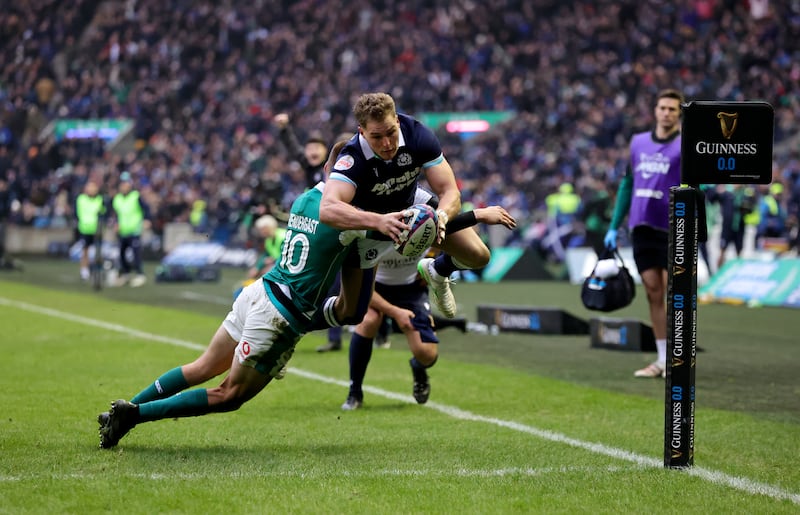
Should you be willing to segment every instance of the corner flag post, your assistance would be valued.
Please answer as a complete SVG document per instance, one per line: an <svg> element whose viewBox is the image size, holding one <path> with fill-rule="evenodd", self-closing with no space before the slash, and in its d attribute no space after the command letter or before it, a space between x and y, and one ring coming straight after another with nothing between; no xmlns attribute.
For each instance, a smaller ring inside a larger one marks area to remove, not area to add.
<svg viewBox="0 0 800 515"><path fill-rule="evenodd" d="M673 187L670 191L670 219L668 263L667 320L667 361L666 365L664 467L680 469L693 466L695 433L695 382L697 339L697 273L698 243L706 240L705 200L699 184L769 184L772 179L772 156L774 125L774 110L769 103L758 101L734 102L694 101L682 105L683 123L681 141L681 182L690 186Z"/></svg>
<svg viewBox="0 0 800 515"><path fill-rule="evenodd" d="M695 385L697 309L698 209L698 201L702 201L694 187L672 187L670 193L670 226L668 259L667 338L664 463L669 468L692 467L694 454Z"/></svg>

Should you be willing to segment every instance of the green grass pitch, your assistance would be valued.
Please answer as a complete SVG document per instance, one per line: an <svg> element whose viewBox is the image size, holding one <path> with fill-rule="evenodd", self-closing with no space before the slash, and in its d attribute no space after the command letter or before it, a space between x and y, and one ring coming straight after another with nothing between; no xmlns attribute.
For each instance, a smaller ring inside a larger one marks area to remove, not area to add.
<svg viewBox="0 0 800 515"><path fill-rule="evenodd" d="M365 407L353 413L339 410L347 392L347 352L317 354L313 348L324 341L325 333L314 333L301 340L285 380L274 382L238 412L141 424L110 451L98 449L96 416L111 400L134 395L162 372L195 358L225 315L239 271L227 270L220 284L148 284L139 289L119 288L95 292L77 280L77 267L71 263L29 261L24 271L0 274L0 407L0 513L497 513L797 513L800 508L800 389L796 380L800 357L796 341L800 318L793 310L712 305L700 307L698 324L697 405L694 468L685 472L663 469L664 381L634 380L631 372L654 358L650 354L590 349L587 336L487 335L441 330L440 362L431 370L432 396L427 406L413 403L407 350L400 335L391 335L391 350L376 349L366 377ZM579 306L578 287L564 283L457 284L455 290L461 311L473 320L478 303L560 306L583 319L595 316ZM646 305L641 290L634 304L616 315L646 319Z"/></svg>

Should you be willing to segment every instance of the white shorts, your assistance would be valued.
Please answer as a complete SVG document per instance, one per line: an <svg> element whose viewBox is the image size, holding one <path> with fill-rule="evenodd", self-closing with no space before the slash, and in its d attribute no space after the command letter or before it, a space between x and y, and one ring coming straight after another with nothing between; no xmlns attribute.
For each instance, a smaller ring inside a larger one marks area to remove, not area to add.
<svg viewBox="0 0 800 515"><path fill-rule="evenodd" d="M241 364L252 367L269 376L276 377L292 356L295 347L301 337L293 328L271 301L266 293L263 281L259 279L244 288L234 302L231 309L222 324L231 337L238 342L234 354Z"/></svg>

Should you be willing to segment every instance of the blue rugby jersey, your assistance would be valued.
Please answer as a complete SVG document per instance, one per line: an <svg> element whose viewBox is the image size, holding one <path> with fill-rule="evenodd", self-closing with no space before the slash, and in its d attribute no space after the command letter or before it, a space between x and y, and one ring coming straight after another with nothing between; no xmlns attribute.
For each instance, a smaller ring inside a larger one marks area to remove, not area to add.
<svg viewBox="0 0 800 515"><path fill-rule="evenodd" d="M436 165L444 160L441 145L434 133L414 118L399 113L400 134L397 153L391 161L384 161L372 151L365 139L359 135L352 138L341 151L331 172L329 180L341 180L351 184L357 189L351 204L363 210L379 213L400 211L412 205L420 176L426 168Z"/></svg>

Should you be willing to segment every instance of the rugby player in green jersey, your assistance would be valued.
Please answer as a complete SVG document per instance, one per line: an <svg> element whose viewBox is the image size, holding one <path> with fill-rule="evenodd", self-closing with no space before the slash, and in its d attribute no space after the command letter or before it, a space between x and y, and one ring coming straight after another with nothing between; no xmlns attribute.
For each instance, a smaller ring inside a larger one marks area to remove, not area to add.
<svg viewBox="0 0 800 515"><path fill-rule="evenodd" d="M366 310L372 290L373 271L380 255L362 239L368 229L377 230L390 237L406 226L402 211L379 215L376 223L360 228L339 230L320 222L319 209L324 184L320 183L300 196L293 204L280 258L274 267L259 280L246 287L234 302L232 308L212 338L208 347L198 359L188 364L169 370L129 401L121 399L112 402L110 410L98 416L101 448L112 448L137 424L165 419L203 415L211 413L233 411L260 392L274 378L281 378L299 340L307 332L330 325L358 323ZM219 387L187 389L229 371ZM343 273L340 295L325 298L340 269ZM331 159L335 158L344 142L338 142L331 151Z"/></svg>

